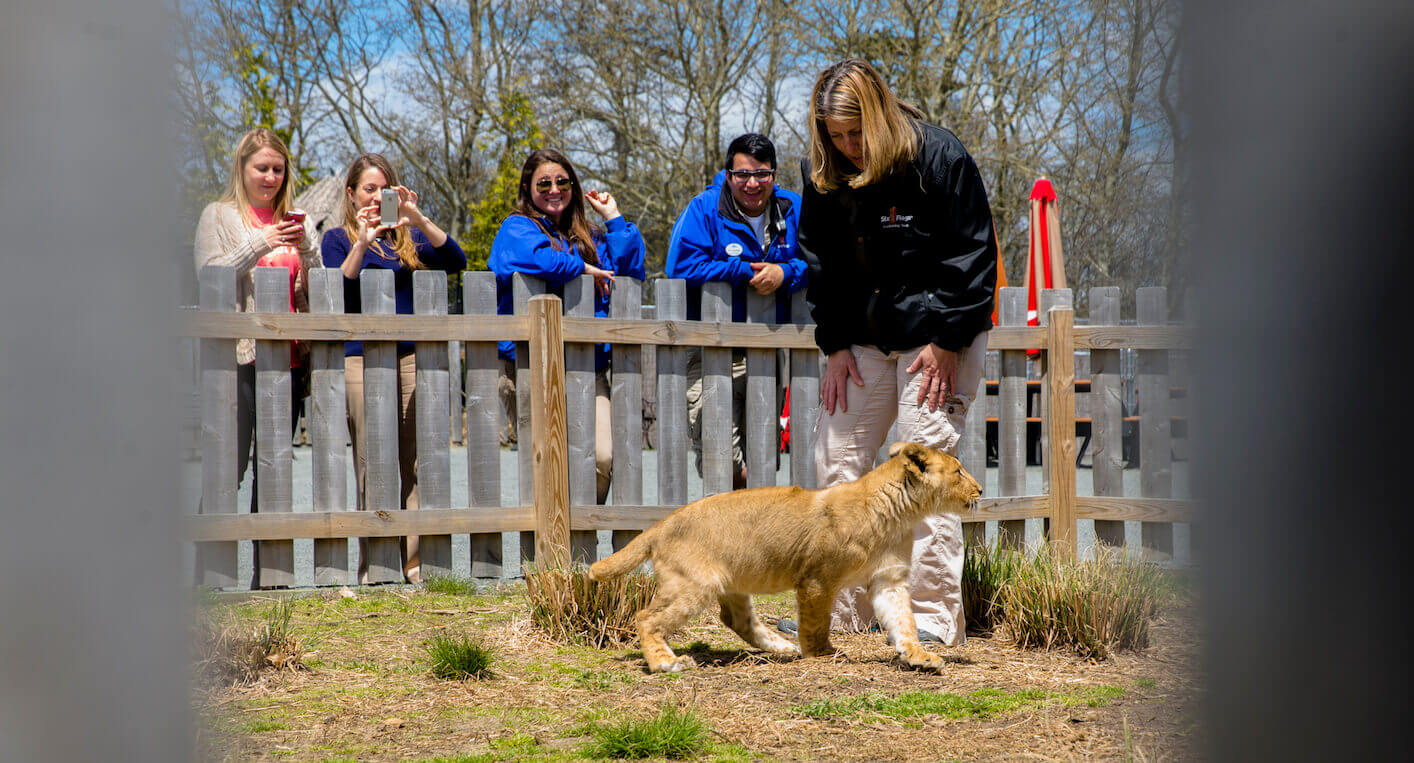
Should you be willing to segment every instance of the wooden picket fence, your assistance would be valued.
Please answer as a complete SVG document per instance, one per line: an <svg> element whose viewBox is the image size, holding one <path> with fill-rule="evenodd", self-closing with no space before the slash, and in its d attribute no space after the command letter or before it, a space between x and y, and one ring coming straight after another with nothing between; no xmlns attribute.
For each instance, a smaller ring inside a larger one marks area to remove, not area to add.
<svg viewBox="0 0 1414 763"><path fill-rule="evenodd" d="M732 323L729 285L704 286L701 321L687 321L685 282L661 278L654 283L654 319L642 319L642 282L619 277L613 293L611 318L594 318L592 277L567 283L562 301L535 278L514 277L515 316L497 316L493 274L463 273L463 315L448 315L446 273L414 272L415 315L395 315L391 271L364 271L360 280L363 314L343 314L343 277L337 268L310 271L310 314L288 313L288 278L281 269L256 268L256 313L237 313L235 269L209 266L200 273L201 311L187 315L185 334L200 339L202 513L186 517L186 538L198 545L198 580L207 586L237 587L237 544L256 541L263 585L295 585L294 539L313 539L314 585L352 583L348 539L368 537L370 582L401 581L398 536L420 535L423 575L452 574L452 534L469 534L472 577L502 578L501 532L519 532L522 561L593 559L596 531L610 530L614 549L687 501L689 452L686 397L687 349L703 350L703 491L708 495L731 489L731 349L744 348L748 366L745 448L750 487L774 483L776 476L776 351L788 350L791 427L790 483L815 488L812 440L822 364L802 294L794 295L791 324L775 325L775 299L750 292L747 323ZM1020 544L1025 519L1045 518L1048 535L1075 553L1078 519L1094 519L1097 541L1122 545L1124 521L1142 521L1144 545L1161 555L1173 553L1172 523L1192 521L1189 503L1172 499L1169 354L1190 347L1186 328L1168 325L1164 289L1139 290L1139 326L1119 326L1119 289L1092 289L1090 326L1075 326L1069 289L1043 292L1043 327L1026 327L1024 290L1010 287L1000 293L1001 323L988 338L1000 361L994 384L999 495L985 497L963 520L970 540L980 540L984 521L996 521L1005 541ZM258 515L237 510L235 341L242 336L256 339ZM312 343L310 412L312 511L293 511L288 360L291 339ZM348 491L343 341L364 341L368 511L358 512ZM398 512L397 343L415 341L419 512ZM501 505L497 339L516 341L519 414L519 504ZM595 505L594 342L612 343L613 505ZM1140 497L1123 496L1120 350L1138 351ZM466 506L451 506L451 370L448 347L457 341L464 352ZM1041 422L1046 486L1041 495L1026 495L1027 348L1040 349ZM658 504L643 505L643 367L644 347L655 347L656 384ZM1076 496L1076 350L1089 350L1088 415L1095 495ZM964 466L980 476L987 467L985 380L958 451Z"/></svg>

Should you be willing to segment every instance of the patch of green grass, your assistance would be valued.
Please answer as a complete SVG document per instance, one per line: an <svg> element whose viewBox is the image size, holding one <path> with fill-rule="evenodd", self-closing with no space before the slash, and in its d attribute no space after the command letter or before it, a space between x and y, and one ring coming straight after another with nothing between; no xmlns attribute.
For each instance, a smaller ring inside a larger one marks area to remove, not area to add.
<svg viewBox="0 0 1414 763"><path fill-rule="evenodd" d="M990 635L1005 619L999 596L1004 587L1017 573L1025 558L1019 551L1004 547L999 541L986 546L968 546L965 554L961 582L965 618L968 632L983 635Z"/></svg>
<svg viewBox="0 0 1414 763"><path fill-rule="evenodd" d="M1140 688L1149 689L1155 688L1157 686L1157 682L1151 678L1144 678L1142 677L1135 680L1135 685Z"/></svg>
<svg viewBox="0 0 1414 763"><path fill-rule="evenodd" d="M483 679L493 676L490 667L495 658L492 650L471 637L466 635L438 634L425 643L432 674L439 678L453 680Z"/></svg>
<svg viewBox="0 0 1414 763"><path fill-rule="evenodd" d="M614 685L632 683L634 679L622 673L604 670L581 670L574 681L575 687L593 691L602 691L613 687Z"/></svg>
<svg viewBox="0 0 1414 763"><path fill-rule="evenodd" d="M710 751L710 760L716 763L741 763L759 759L761 756L755 754L741 745L731 744L715 745Z"/></svg>
<svg viewBox="0 0 1414 763"><path fill-rule="evenodd" d="M646 721L625 721L617 724L596 726L591 732L595 740L584 748L584 754L596 757L623 759L661 758L681 759L700 754L707 746L709 730L703 721L690 709L682 709L670 704L665 704L654 719Z"/></svg>
<svg viewBox="0 0 1414 763"><path fill-rule="evenodd" d="M820 719L872 714L896 720L909 720L929 716L937 716L955 720L972 718L981 719L1022 709L1039 707L1050 701L1069 707L1078 705L1102 706L1125 693L1120 687L1101 686L1089 688L1079 695L1035 690L1008 692L998 689L981 689L965 695L937 692L910 692L892 697L869 695L833 700L818 700L805 705L791 707L793 711L802 716Z"/></svg>
<svg viewBox="0 0 1414 763"><path fill-rule="evenodd" d="M712 647L707 641L697 640L692 642L685 647L685 651L690 652L704 652L711 651Z"/></svg>
<svg viewBox="0 0 1414 763"><path fill-rule="evenodd" d="M289 726L282 722L277 720L266 718L259 718L248 721L244 726L245 731L252 734L273 731L289 730Z"/></svg>
<svg viewBox="0 0 1414 763"><path fill-rule="evenodd" d="M477 585L472 579L453 576L435 575L426 578L423 582L423 591L430 593L458 596L473 596L477 594Z"/></svg>

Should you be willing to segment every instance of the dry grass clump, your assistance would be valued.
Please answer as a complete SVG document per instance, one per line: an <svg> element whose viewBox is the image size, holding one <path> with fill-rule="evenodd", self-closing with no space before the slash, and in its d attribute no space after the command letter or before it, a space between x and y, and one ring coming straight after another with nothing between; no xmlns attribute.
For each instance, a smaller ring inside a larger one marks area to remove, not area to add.
<svg viewBox="0 0 1414 763"><path fill-rule="evenodd" d="M650 601L656 589L656 582L652 575L636 572L607 581L597 582L590 579L587 568L580 566L535 566L526 568L524 573L532 621L553 639L561 642L580 643L600 648L628 643L636 637L635 614Z"/></svg>
<svg viewBox="0 0 1414 763"><path fill-rule="evenodd" d="M308 670L304 660L313 654L307 641L296 635L291 624L293 605L289 599L274 604L261 623L255 625L241 624L232 619L219 622L207 619L201 620L197 626L197 673L209 682L223 684L243 684L253 682L263 670Z"/></svg>
<svg viewBox="0 0 1414 763"><path fill-rule="evenodd" d="M1025 558L1021 552L1004 546L999 543L971 546L966 549L961 582L965 621L968 633L975 635L990 635L1005 619L998 596L1006 584L1015 577Z"/></svg>
<svg viewBox="0 0 1414 763"><path fill-rule="evenodd" d="M1113 649L1141 649L1149 646L1149 623L1165 593L1164 573L1158 567L1126 558L1122 552L1101 548L1095 561L1074 561L1050 546L1042 546L1033 557L1019 564L997 595L1009 633L1018 646L1049 649L1059 647L1070 648L1085 659L1104 660Z"/></svg>

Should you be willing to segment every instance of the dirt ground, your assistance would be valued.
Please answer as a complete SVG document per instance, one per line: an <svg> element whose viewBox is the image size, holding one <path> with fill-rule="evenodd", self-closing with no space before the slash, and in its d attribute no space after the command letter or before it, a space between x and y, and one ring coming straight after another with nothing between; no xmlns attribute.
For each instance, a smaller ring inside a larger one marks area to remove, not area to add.
<svg viewBox="0 0 1414 763"><path fill-rule="evenodd" d="M253 685L203 687L194 694L195 712L202 720L196 743L202 760L501 760L577 758L595 724L652 718L665 701L693 709L712 729L708 760L929 760L1064 759L1187 760L1196 758L1198 654L1191 599L1165 612L1153 625L1151 647L1141 652L1122 652L1101 663L1084 662L1067 651L1020 651L1001 633L940 652L949 660L940 675L903 670L880 634L839 635L833 640L846 659L774 660L750 649L717 621L703 616L673 642L675 650L694 656L700 667L679 675L648 675L635 643L605 650L552 643L530 621L523 587L473 597L395 588L358 589L352 599L329 590L295 597L295 632L313 648L307 671L265 671ZM866 710L819 713L822 702L927 692L974 696L979 691L1010 696L1018 692L1050 692L1013 710L956 719L934 714L916 717ZM436 633L471 634L495 650L494 678L461 682L435 679L429 673L422 644ZM257 624L274 604L271 598L205 603L202 615ZM793 596L758 599L758 611L769 621L794 614Z"/></svg>

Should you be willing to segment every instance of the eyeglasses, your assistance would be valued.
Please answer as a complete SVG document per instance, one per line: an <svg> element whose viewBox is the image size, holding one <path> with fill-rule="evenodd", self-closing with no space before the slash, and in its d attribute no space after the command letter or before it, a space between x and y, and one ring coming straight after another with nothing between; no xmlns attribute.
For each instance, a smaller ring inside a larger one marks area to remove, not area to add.
<svg viewBox="0 0 1414 763"><path fill-rule="evenodd" d="M727 175L736 180L741 182L745 182L753 178L762 183L770 181L775 176L775 170L768 169L754 170L727 170Z"/></svg>
<svg viewBox="0 0 1414 763"><path fill-rule="evenodd" d="M561 177L552 181L550 178L540 178L534 185L535 190L540 193L547 193L551 190L552 186L561 191L566 191L573 187L573 181L566 177Z"/></svg>

